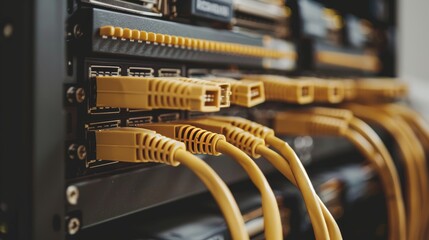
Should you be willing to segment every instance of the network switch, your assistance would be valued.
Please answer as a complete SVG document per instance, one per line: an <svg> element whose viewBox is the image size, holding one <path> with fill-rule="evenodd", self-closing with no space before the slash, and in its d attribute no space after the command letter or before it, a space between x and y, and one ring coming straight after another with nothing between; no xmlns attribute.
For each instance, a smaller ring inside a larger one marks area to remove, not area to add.
<svg viewBox="0 0 429 240"><path fill-rule="evenodd" d="M176 20L193 24L194 23L199 23L203 25L209 25L218 28L228 28L228 25L231 23L233 15L232 6L232 0L185 0L180 2L172 1L170 16L175 20Z"/></svg>
<svg viewBox="0 0 429 240"><path fill-rule="evenodd" d="M268 2L255 0L233 0L234 14L234 24L237 28L249 31L259 32L282 38L288 37L290 34L289 18L291 17L291 13L290 8L284 5L284 3L273 4Z"/></svg>
<svg viewBox="0 0 429 240"><path fill-rule="evenodd" d="M87 28L80 30L86 33L72 41L71 45L80 51L89 47L89 52L122 56L162 59L179 62L208 63L222 65L234 65L272 69L293 70L296 62L296 52L293 43L278 39L267 40L261 35L255 35L251 37L245 34L222 30L218 30L164 21L137 16L128 15L99 9L83 9L72 18L73 25L85 25ZM86 19L90 24L83 23L81 19ZM115 19L114 23L111 19Z"/></svg>
<svg viewBox="0 0 429 240"><path fill-rule="evenodd" d="M80 0L81 2L90 4L102 7L110 8L121 11L125 11L138 14L151 16L162 17L168 7L167 5L168 1L160 0Z"/></svg>

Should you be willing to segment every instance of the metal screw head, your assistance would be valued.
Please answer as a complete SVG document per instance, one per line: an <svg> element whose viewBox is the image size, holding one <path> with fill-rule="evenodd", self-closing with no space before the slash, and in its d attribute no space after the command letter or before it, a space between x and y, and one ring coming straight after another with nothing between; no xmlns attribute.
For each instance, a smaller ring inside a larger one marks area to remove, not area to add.
<svg viewBox="0 0 429 240"><path fill-rule="evenodd" d="M77 218L71 218L68 223L67 229L68 227L68 233L69 235L73 235L77 233L79 231L80 227L80 220Z"/></svg>
<svg viewBox="0 0 429 240"><path fill-rule="evenodd" d="M76 103L81 103L85 100L86 96L86 93L84 89L82 88L81 88L72 87L68 88L66 93L67 99L68 102L73 103L78 102Z"/></svg>
<svg viewBox="0 0 429 240"><path fill-rule="evenodd" d="M70 186L68 186L66 190L66 196L67 200L70 205L76 205L78 203L79 195L79 191L77 187L72 185Z"/></svg>
<svg viewBox="0 0 429 240"><path fill-rule="evenodd" d="M79 160L85 160L87 155L87 151L85 146L84 145L80 145L77 149L77 156Z"/></svg>
<svg viewBox="0 0 429 240"><path fill-rule="evenodd" d="M77 146L76 144L71 144L68 148L68 157L72 160L76 159L75 158Z"/></svg>
<svg viewBox="0 0 429 240"><path fill-rule="evenodd" d="M75 87L72 87L68 88L66 93L67 99L68 102L73 103L74 103L75 99L76 88Z"/></svg>
<svg viewBox="0 0 429 240"><path fill-rule="evenodd" d="M77 88L76 91L75 95L76 99L76 100L78 103L82 103L85 100L86 96L85 90L82 88Z"/></svg>
<svg viewBox="0 0 429 240"><path fill-rule="evenodd" d="M78 24L74 26L73 29L73 33L75 38L79 38L83 36L83 33L80 26Z"/></svg>
<svg viewBox="0 0 429 240"><path fill-rule="evenodd" d="M87 156L87 150L85 146L83 145L71 144L68 149L68 155L69 159L73 160L77 157L80 160L85 160Z"/></svg>

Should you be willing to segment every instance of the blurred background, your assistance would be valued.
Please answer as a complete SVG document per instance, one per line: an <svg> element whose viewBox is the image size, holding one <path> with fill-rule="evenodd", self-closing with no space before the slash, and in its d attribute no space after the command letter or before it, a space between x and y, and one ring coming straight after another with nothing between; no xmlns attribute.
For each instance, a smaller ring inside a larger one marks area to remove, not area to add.
<svg viewBox="0 0 429 240"><path fill-rule="evenodd" d="M429 117L429 107L426 106L429 102L429 96L428 92L429 86L429 70L427 58L429 55L429 48L427 44L429 43L429 31L424 27L429 21L428 17L429 3L428 1L420 0L400 0L398 3L398 40L397 44L398 50L398 75L410 82L412 104L428 119Z"/></svg>

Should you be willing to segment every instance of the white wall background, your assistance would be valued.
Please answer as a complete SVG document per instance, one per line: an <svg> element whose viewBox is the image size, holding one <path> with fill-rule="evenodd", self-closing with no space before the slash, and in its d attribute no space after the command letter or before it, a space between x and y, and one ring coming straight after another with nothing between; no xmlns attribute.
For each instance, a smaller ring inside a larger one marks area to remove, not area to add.
<svg viewBox="0 0 429 240"><path fill-rule="evenodd" d="M411 89L411 103L429 119L429 0L398 0L398 55L398 73L400 77L410 83Z"/></svg>

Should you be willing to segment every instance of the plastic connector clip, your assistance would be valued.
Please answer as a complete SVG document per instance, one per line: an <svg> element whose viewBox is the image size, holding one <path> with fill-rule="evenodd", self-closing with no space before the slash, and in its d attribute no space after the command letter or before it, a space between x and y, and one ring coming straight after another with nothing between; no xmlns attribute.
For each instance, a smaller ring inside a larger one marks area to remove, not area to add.
<svg viewBox="0 0 429 240"><path fill-rule="evenodd" d="M207 112L214 112L220 110L221 88L211 85L204 85L180 81L174 81L170 79L150 77L136 77L114 76L101 76L96 78L96 94L97 92L96 103L96 107L112 107L142 109L172 109L196 111Z"/></svg>
<svg viewBox="0 0 429 240"><path fill-rule="evenodd" d="M252 107L262 103L265 101L265 93L264 84L259 81L242 79L244 80L238 80L230 78L209 77L207 79L214 82L225 83L229 83L231 86L231 93L232 91L231 99L231 103L237 105L245 107Z"/></svg>
<svg viewBox="0 0 429 240"><path fill-rule="evenodd" d="M231 93L231 84L229 83L221 82L217 82L201 79L194 78L176 77L167 78L166 79L182 81L184 82L197 84L200 85L216 86L220 88L221 89L220 96L220 107L222 108L229 107L231 103L230 99Z"/></svg>
<svg viewBox="0 0 429 240"><path fill-rule="evenodd" d="M262 81L264 85L265 92L265 96L267 100L279 101L298 104L307 104L313 102L314 98L314 87L311 81L305 80L301 80L291 79L286 77L271 75L247 75L242 77L245 79L250 79Z"/></svg>
<svg viewBox="0 0 429 240"><path fill-rule="evenodd" d="M333 104L340 103L344 100L345 96L345 86L343 82L339 80L333 80L313 78L301 78L303 79L312 80L314 85L314 100L315 102L324 103L328 103Z"/></svg>

